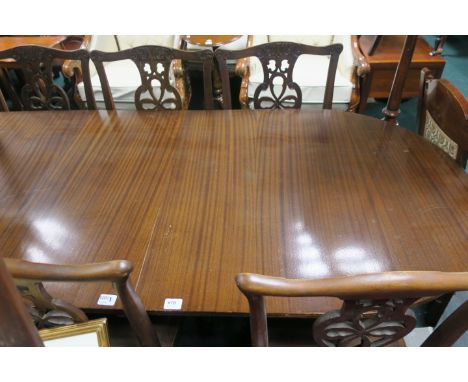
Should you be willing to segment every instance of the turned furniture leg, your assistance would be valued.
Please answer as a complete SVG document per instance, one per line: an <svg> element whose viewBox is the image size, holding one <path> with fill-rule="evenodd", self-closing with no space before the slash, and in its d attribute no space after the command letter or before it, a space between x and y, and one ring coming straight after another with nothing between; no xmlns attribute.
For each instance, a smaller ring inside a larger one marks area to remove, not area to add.
<svg viewBox="0 0 468 382"><path fill-rule="evenodd" d="M443 47L446 41L448 36L446 35L442 35L444 36L437 36L434 47L434 50L431 52L430 53L431 56L434 56L441 55L443 51Z"/></svg>
<svg viewBox="0 0 468 382"><path fill-rule="evenodd" d="M361 92L360 96L360 100L358 109L358 113L360 114L364 113L365 110L367 106L367 103L370 92L373 74L372 68L369 73L365 75L363 79L361 81L360 92Z"/></svg>
<svg viewBox="0 0 468 382"><path fill-rule="evenodd" d="M386 107L382 111L384 115L384 120L394 124L398 124L397 119L400 113L400 106L403 90L413 55L416 45L417 39L417 35L407 35L402 51L401 57L396 70L389 97Z"/></svg>

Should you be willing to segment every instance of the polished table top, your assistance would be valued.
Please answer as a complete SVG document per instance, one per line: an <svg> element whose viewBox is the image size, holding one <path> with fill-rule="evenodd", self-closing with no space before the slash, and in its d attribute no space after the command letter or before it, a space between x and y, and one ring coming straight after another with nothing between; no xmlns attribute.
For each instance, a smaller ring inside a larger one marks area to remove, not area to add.
<svg viewBox="0 0 468 382"><path fill-rule="evenodd" d="M79 263L115 259L130 259L136 264L132 280L147 309L152 312L162 312L165 298L183 298L182 312L244 313L248 311L247 303L236 287L234 277L239 272L252 272L296 278L321 277L402 270L468 271L468 175L446 155L419 136L370 117L337 111L234 111L126 112L89 111L0 113L0 249L3 256L52 263ZM338 300L315 299L268 299L268 311L274 314L310 314L337 307ZM96 303L100 293L112 293L111 286L54 284L50 290L84 308L100 308Z"/></svg>

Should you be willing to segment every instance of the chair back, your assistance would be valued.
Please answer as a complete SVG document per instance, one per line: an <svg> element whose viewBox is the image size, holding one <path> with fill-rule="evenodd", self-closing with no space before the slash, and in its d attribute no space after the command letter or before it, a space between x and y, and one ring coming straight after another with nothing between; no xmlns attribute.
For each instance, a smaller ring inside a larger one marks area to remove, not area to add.
<svg viewBox="0 0 468 382"><path fill-rule="evenodd" d="M69 110L73 108L94 110L96 107L92 90L89 69L89 53L84 49L69 51L31 45L17 47L6 50L0 52L0 60L11 60L14 68L19 70L22 76L19 94L12 91L13 103L18 105L21 109L30 111L39 110ZM74 61L72 77L68 78L62 71L64 82L70 82L68 92L61 86L56 77L56 68L61 66L68 60ZM85 83L86 103L80 99L76 86L81 80ZM9 83L15 83L11 78Z"/></svg>
<svg viewBox="0 0 468 382"><path fill-rule="evenodd" d="M94 50L90 54L99 76L105 104L107 110L115 110L115 104L104 63L130 59L137 67L140 77L140 86L135 90L134 103L137 110L176 110L187 109L190 101L190 91L189 78L187 72L183 70L182 61L187 60L201 62L203 66L204 92L204 103L205 109L213 109L212 82L212 71L213 53L209 50L190 52L154 45L146 45L115 52L106 52Z"/></svg>
<svg viewBox="0 0 468 382"><path fill-rule="evenodd" d="M447 153L451 157L457 161L464 169L467 165L468 151L468 101L463 95L452 83L445 79L435 79L432 75L429 69L425 68L421 71L420 84L420 94L418 112L418 128L420 134Z"/></svg>
<svg viewBox="0 0 468 382"><path fill-rule="evenodd" d="M334 44L326 46L313 46L291 42L273 42L254 46L240 50L230 51L220 48L215 52L215 56L221 77L223 93L223 108L228 109L232 108L228 65L227 60L237 60L249 57L255 57L260 61L264 76L263 81L255 90L253 98L253 108L258 109L277 109L300 108L302 104L302 93L300 88L293 78L293 70L298 57L304 54L326 56L330 56L323 105L323 109L331 109L332 105L334 85L339 56L343 49L343 44ZM248 81L248 69L242 81ZM241 98L246 96L241 94Z"/></svg>
<svg viewBox="0 0 468 382"><path fill-rule="evenodd" d="M264 296L289 297L335 297L344 301L340 310L329 312L316 319L313 325L313 340L320 346L385 346L400 340L416 327L416 317L409 307L422 298L468 289L468 272L439 272L421 271L419 272L391 272L322 279L289 279L244 273L238 274L236 278L237 286L248 299L250 311L251 337L253 346L268 346L268 333L266 308ZM451 346L468 328L468 300L431 334L422 346Z"/></svg>
<svg viewBox="0 0 468 382"><path fill-rule="evenodd" d="M8 270L15 280L16 284L24 299L28 301L28 308L38 328L70 324L89 321L86 314L80 309L64 301L54 298L48 294L42 282L112 282L130 324L142 346L160 346L159 340L154 330L140 298L135 291L129 279L133 266L131 262L124 260L120 260L89 264L73 265L61 265L36 263L15 259L7 258L5 262Z"/></svg>

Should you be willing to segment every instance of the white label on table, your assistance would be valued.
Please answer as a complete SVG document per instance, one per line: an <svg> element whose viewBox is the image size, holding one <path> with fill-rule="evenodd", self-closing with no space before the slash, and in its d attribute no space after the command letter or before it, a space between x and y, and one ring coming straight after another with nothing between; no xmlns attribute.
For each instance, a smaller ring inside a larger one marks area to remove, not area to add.
<svg viewBox="0 0 468 382"><path fill-rule="evenodd" d="M117 299L117 295L103 294L102 293L99 297L97 304L100 305L111 306L115 305L115 303Z"/></svg>
<svg viewBox="0 0 468 382"><path fill-rule="evenodd" d="M164 304L164 309L167 310L180 310L182 307L183 299L177 298L166 298Z"/></svg>

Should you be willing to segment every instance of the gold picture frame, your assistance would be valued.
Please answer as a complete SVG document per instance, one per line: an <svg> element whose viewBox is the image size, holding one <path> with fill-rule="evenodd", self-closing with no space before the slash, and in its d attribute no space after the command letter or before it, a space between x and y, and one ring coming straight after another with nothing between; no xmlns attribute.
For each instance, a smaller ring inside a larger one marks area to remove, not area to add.
<svg viewBox="0 0 468 382"><path fill-rule="evenodd" d="M46 347L60 346L61 347L81 347L85 346L94 347L109 347L110 344L107 327L107 318L102 318L81 323L40 330L39 334Z"/></svg>

